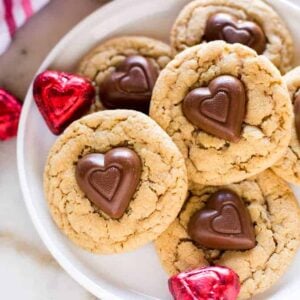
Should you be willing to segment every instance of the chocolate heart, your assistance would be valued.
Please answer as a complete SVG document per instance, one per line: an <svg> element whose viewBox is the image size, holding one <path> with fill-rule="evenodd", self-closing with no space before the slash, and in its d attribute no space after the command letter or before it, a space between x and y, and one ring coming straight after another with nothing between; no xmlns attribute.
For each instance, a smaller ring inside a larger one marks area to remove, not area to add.
<svg viewBox="0 0 300 300"><path fill-rule="evenodd" d="M299 94L295 97L294 102L294 108L295 122L295 126L298 139L300 142L300 94Z"/></svg>
<svg viewBox="0 0 300 300"><path fill-rule="evenodd" d="M242 232L240 218L239 220L239 215L235 207L231 205L225 205L221 208L220 215L214 218L211 225L213 230L219 233L232 234L238 234Z"/></svg>
<svg viewBox="0 0 300 300"><path fill-rule="evenodd" d="M126 58L121 64L117 66L116 70L106 76L106 77L100 85L99 92L100 99L104 106L109 109L118 109L122 108L129 109L133 109L148 113L153 88L158 76L158 72L150 60L140 55L134 55Z"/></svg>
<svg viewBox="0 0 300 300"><path fill-rule="evenodd" d="M119 185L121 177L121 173L119 169L115 167L111 167L104 170L100 170L92 172L89 177L89 181L92 187L99 193L107 200L110 201L113 197Z"/></svg>
<svg viewBox="0 0 300 300"><path fill-rule="evenodd" d="M227 250L245 250L255 248L255 237L254 230L249 213L243 202L236 193L227 189L221 189L210 196L204 208L198 211L193 215L188 224L188 232L192 239L202 246L208 248Z"/></svg>
<svg viewBox="0 0 300 300"><path fill-rule="evenodd" d="M20 101L10 93L4 89L0 88L0 140L6 140L10 138L15 136L17 134L19 119L21 111L21 106L22 108Z"/></svg>
<svg viewBox="0 0 300 300"><path fill-rule="evenodd" d="M225 40L229 43L240 43L246 45L250 44L252 39L252 34L248 31L249 30L236 28L230 25L228 25L224 27L222 31L224 39Z"/></svg>
<svg viewBox="0 0 300 300"><path fill-rule="evenodd" d="M259 54L263 53L266 47L266 38L264 33L262 29L259 25L254 22L250 21L239 20L235 17L229 14L223 13L218 13L213 15L208 19L205 30L204 37L207 41L219 40L223 40L229 43L240 43L252 48Z"/></svg>
<svg viewBox="0 0 300 300"><path fill-rule="evenodd" d="M208 117L215 120L220 122L225 123L228 117L228 114L230 102L228 97L226 93L224 92L219 92L212 98L205 99L201 102L200 107L200 109L203 114ZM224 109L219 109L221 107Z"/></svg>
<svg viewBox="0 0 300 300"><path fill-rule="evenodd" d="M142 166L140 158L133 150L123 147L119 147L111 150L104 154L96 153L86 155L78 161L76 168L76 179L78 184L82 191L86 194L87 198L112 218L118 218L122 217L128 206L131 199L137 188L140 178Z"/></svg>
<svg viewBox="0 0 300 300"><path fill-rule="evenodd" d="M79 76L67 73L55 71L45 71L37 76L33 85L33 95L36 103L50 130L55 134L60 134L70 123L79 118L87 112L94 100L95 94L95 90L90 81Z"/></svg>
<svg viewBox="0 0 300 300"><path fill-rule="evenodd" d="M209 83L208 87L197 88L188 93L183 102L182 109L185 116L191 123L206 132L232 142L236 142L239 140L243 121L246 109L246 94L243 83L235 77L224 75L216 78Z"/></svg>
<svg viewBox="0 0 300 300"><path fill-rule="evenodd" d="M149 88L146 76L142 68L136 66L131 68L127 74L120 80L120 87L124 92L129 93L147 93L149 90Z"/></svg>

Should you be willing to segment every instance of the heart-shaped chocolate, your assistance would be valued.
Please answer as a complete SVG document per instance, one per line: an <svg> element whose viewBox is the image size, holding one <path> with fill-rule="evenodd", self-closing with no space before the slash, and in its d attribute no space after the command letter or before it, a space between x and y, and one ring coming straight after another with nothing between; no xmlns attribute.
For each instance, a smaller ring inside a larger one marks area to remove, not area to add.
<svg viewBox="0 0 300 300"><path fill-rule="evenodd" d="M209 118L210 118L219 122L225 123L227 121L230 103L229 98L226 92L221 91L217 93L216 93L214 97L205 99L200 103L200 109L203 114ZM221 107L223 109L218 109Z"/></svg>
<svg viewBox="0 0 300 300"><path fill-rule="evenodd" d="M133 55L128 57L120 64L116 68L116 70L106 76L99 88L99 93L100 99L104 106L109 109L132 109L148 113L153 88L158 76L158 71L150 60L140 55Z"/></svg>
<svg viewBox="0 0 300 300"><path fill-rule="evenodd" d="M135 192L139 182L141 174L142 166L140 158L133 150L123 147L119 147L111 150L104 154L96 153L86 155L78 161L76 168L76 179L78 184L82 191L86 194L87 198L108 215L113 218L118 218L122 217L127 208L132 197Z"/></svg>
<svg viewBox="0 0 300 300"><path fill-rule="evenodd" d="M240 43L245 45L249 45L250 44L252 40L252 36L249 31L245 29L237 28L231 25L227 25L222 29L223 39L225 40L229 43Z"/></svg>
<svg viewBox="0 0 300 300"><path fill-rule="evenodd" d="M246 93L243 83L238 79L232 76L224 75L216 78L209 83L208 87L197 88L188 93L183 102L182 109L185 116L191 123L206 132L232 142L236 142L239 140L243 121L245 116L246 108Z"/></svg>
<svg viewBox="0 0 300 300"><path fill-rule="evenodd" d="M294 102L294 110L295 122L295 126L298 139L300 142L300 94L299 94L295 97Z"/></svg>
<svg viewBox="0 0 300 300"><path fill-rule="evenodd" d="M145 73L141 67L137 66L133 66L129 71L120 81L120 87L124 92L129 93L147 93L150 89Z"/></svg>
<svg viewBox="0 0 300 300"><path fill-rule="evenodd" d="M60 134L70 123L79 118L86 113L94 101L95 95L95 90L91 82L84 78L79 76L67 73L55 71L45 71L37 76L33 85L33 95L36 103L50 130L55 134Z"/></svg>
<svg viewBox="0 0 300 300"><path fill-rule="evenodd" d="M20 114L21 112L21 103L19 100L6 90L0 88L0 140L6 140L10 138L15 136L17 133L18 126Z"/></svg>
<svg viewBox="0 0 300 300"><path fill-rule="evenodd" d="M221 208L220 215L216 217L212 220L212 221L211 225L214 231L219 233L232 234L238 234L242 232L241 225L238 212L234 206L230 205L225 205Z"/></svg>
<svg viewBox="0 0 300 300"><path fill-rule="evenodd" d="M109 167L106 169L101 170L97 170L91 173L88 179L92 187L108 201L111 201L115 193L119 186L121 177L121 173L119 169L113 166L114 167Z"/></svg>
<svg viewBox="0 0 300 300"><path fill-rule="evenodd" d="M206 41L223 40L229 43L240 43L249 47L255 50L258 54L262 54L266 47L266 38L264 33L262 29L259 25L254 22L250 21L239 20L235 17L229 14L223 13L218 13L213 15L208 19L205 30L204 37Z"/></svg>
<svg viewBox="0 0 300 300"><path fill-rule="evenodd" d="M192 239L202 246L207 248L227 250L245 250L254 248L256 244L254 230L249 213L243 202L235 192L227 189L221 189L209 197L204 208L196 212L189 221L188 228L188 232Z"/></svg>

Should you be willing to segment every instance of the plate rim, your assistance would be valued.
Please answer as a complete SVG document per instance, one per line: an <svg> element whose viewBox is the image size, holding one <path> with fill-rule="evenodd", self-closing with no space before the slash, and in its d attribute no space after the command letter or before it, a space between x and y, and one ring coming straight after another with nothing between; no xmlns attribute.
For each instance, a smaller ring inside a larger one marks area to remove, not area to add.
<svg viewBox="0 0 300 300"><path fill-rule="evenodd" d="M97 284L79 269L73 266L69 258L62 254L60 250L54 244L46 229L39 220L39 215L32 204L31 195L26 177L24 154L25 147L24 146L26 123L30 109L33 104L32 91L32 82L31 82L27 91L23 105L18 130L16 148L17 146L17 163L18 175L22 194L25 205L35 229L42 241L53 257L63 269L65 271L80 285L96 297L100 297L104 300L123 300L122 298L104 288L99 284ZM100 15L104 15L106 11L111 9L113 10L122 9L122 7L127 7L133 3L141 3L141 0L115 0L104 4L96 10L87 16L70 30L64 34L62 38L54 45L44 59L35 73L32 80L36 77L35 76L44 70L50 65L57 53L61 51L63 47L70 40L84 27L97 17ZM300 10L300 6L289 0L278 0L278 1L295 9ZM142 298L149 299L158 299L153 297L143 297L142 295L134 294L129 290L126 292L130 295L134 295L137 300L137 295ZM158 2L162 0L142 0L145 1ZM168 0L171 1L178 1L176 0Z"/></svg>
<svg viewBox="0 0 300 300"><path fill-rule="evenodd" d="M104 15L107 10L117 10L128 6L130 2L135 3L139 0L114 0L114 1L106 3L84 18L61 37L59 41L53 46L40 65L33 77L26 94L21 113L17 135L17 141L16 145L17 149L17 170L22 194L25 205L35 229L44 244L52 256L69 276L93 295L104 300L122 300L122 298L105 289L100 285L98 285L81 271L72 265L71 261L61 253L61 252L53 243L46 230L39 220L39 217L32 203L25 170L24 153L25 148L24 143L26 123L31 106L33 104L32 93L32 88L33 80L36 76L38 74L47 68L51 63L56 54L60 52L64 45L84 27L92 21L92 20L100 15Z"/></svg>

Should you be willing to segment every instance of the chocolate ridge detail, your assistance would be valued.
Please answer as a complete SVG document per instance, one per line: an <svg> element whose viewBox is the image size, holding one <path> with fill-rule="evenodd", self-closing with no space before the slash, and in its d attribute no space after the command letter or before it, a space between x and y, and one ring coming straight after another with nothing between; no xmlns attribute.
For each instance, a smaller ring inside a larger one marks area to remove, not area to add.
<svg viewBox="0 0 300 300"><path fill-rule="evenodd" d="M99 87L99 92L100 100L107 109L132 109L148 113L150 102L152 95L152 91L159 73L151 61L151 60L140 55L132 55L127 57L124 61L119 64L113 72L107 75Z"/></svg>
<svg viewBox="0 0 300 300"><path fill-rule="evenodd" d="M112 218L120 218L124 214L137 187L141 176L142 164L138 155L131 149L123 147L119 147L111 150L104 154L96 153L88 154L79 160L76 167L76 179L80 188L86 195L89 200Z"/></svg>
<svg viewBox="0 0 300 300"><path fill-rule="evenodd" d="M188 233L195 242L204 247L208 248L226 250L246 250L254 248L256 244L254 230L249 213L243 202L236 193L228 189L221 189L209 197L204 208L196 212L191 218L188 225Z"/></svg>
<svg viewBox="0 0 300 300"><path fill-rule="evenodd" d="M204 34L205 41L223 40L229 43L240 43L249 47L255 50L258 54L262 54L266 48L266 43L267 43L265 34L261 27L256 23L251 21L239 20L236 17L226 13L218 13L211 16L210 17L207 22Z"/></svg>
<svg viewBox="0 0 300 300"><path fill-rule="evenodd" d="M298 94L294 99L294 110L295 122L295 126L298 140L300 141L300 94Z"/></svg>
<svg viewBox="0 0 300 300"><path fill-rule="evenodd" d="M246 111L246 93L243 82L235 77L227 75L222 75L212 80L207 87L196 88L187 94L183 101L182 107L183 113L185 116L192 124L206 132L223 139L233 142L239 142L242 126Z"/></svg>

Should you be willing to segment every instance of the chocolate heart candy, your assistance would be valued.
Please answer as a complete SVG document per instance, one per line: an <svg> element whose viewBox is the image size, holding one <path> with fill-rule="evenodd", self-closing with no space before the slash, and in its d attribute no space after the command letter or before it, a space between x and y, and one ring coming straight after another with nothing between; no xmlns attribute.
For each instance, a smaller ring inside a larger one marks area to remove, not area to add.
<svg viewBox="0 0 300 300"><path fill-rule="evenodd" d="M205 30L204 34L207 41L219 40L223 40L229 43L240 43L249 47L257 51L258 54L262 54L266 47L266 38L262 28L255 23L251 21L247 21L239 20L235 17L229 14L223 13L218 13L213 15L208 19Z"/></svg>
<svg viewBox="0 0 300 300"><path fill-rule="evenodd" d="M143 112L148 113L153 88L158 76L158 72L150 60L142 56L134 55L126 58L121 64L117 66L116 70L106 76L106 77L100 85L99 90L100 99L104 106L109 109L119 109L121 108L138 110Z"/></svg>
<svg viewBox="0 0 300 300"><path fill-rule="evenodd" d="M21 112L21 108L22 106L20 101L14 96L6 90L1 88L0 89L0 140L6 140L10 138L15 136L17 133L19 121L19 119Z"/></svg>
<svg viewBox="0 0 300 300"><path fill-rule="evenodd" d="M87 198L112 218L121 218L128 206L131 199L137 188L140 178L142 166L140 158L133 150L123 147L119 147L111 150L104 154L95 153L93 154L88 154L79 160L76 169L76 179L78 184L82 191L86 194Z"/></svg>
<svg viewBox="0 0 300 300"><path fill-rule="evenodd" d="M294 107L295 123L296 131L299 142L300 140L300 94L299 94L295 97L294 102Z"/></svg>
<svg viewBox="0 0 300 300"><path fill-rule="evenodd" d="M192 239L204 247L209 248L227 250L243 250L250 249L255 247L255 238L254 229L248 211L243 202L236 193L227 189L222 189L211 195L207 202L205 207L194 214L190 220L188 227L188 232Z"/></svg>
<svg viewBox="0 0 300 300"><path fill-rule="evenodd" d="M208 87L202 88L197 88L191 91L184 99L182 108L185 116L191 123L208 133L232 142L236 142L239 140L241 131L242 123L245 116L246 106L246 93L243 83L238 79L232 76L223 75L216 78L209 83Z"/></svg>
<svg viewBox="0 0 300 300"><path fill-rule="evenodd" d="M37 76L33 85L33 95L36 103L50 130L55 134L60 134L69 124L83 115L88 111L94 100L95 94L95 90L90 81L82 77L72 74L56 71L45 71Z"/></svg>

